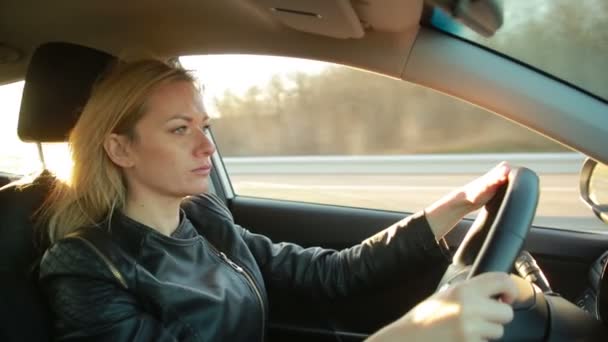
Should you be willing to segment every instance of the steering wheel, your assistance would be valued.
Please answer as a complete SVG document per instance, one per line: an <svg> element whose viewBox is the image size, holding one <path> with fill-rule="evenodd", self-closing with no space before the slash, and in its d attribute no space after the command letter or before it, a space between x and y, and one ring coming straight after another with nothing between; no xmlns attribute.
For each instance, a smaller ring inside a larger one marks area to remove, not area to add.
<svg viewBox="0 0 608 342"><path fill-rule="evenodd" d="M453 257L452 263L448 268L438 286L439 291L447 286L482 273L495 271L508 273L512 270L513 264L521 250L531 226L535 214L539 196L539 178L531 169L523 168L513 168L509 173L507 182L500 187L492 199L482 208Z"/></svg>
<svg viewBox="0 0 608 342"><path fill-rule="evenodd" d="M525 168L513 168L508 176L508 181L498 189L494 197L482 208L455 254L452 261L439 284L438 292L445 287L482 273L495 271L510 273L516 258L519 254L528 235L538 202L539 192L539 178L533 171ZM520 277L513 277L520 291L512 305L516 314L514 318L505 328L502 341L606 341L608 336L608 328L599 321L561 296L550 293L545 294ZM608 303L607 298L599 298L602 303ZM608 265L604 271L608 273Z"/></svg>

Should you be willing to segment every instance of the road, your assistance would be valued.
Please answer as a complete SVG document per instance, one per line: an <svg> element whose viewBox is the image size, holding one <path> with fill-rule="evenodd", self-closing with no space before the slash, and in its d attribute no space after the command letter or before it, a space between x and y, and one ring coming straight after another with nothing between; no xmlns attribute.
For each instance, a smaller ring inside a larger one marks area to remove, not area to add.
<svg viewBox="0 0 608 342"><path fill-rule="evenodd" d="M423 208L450 191L474 179L477 175L469 174L447 175L370 175L362 174L352 175L344 174L340 175L298 174L281 175L261 174L237 174L230 177L237 194L249 196L341 205L400 211L415 211ZM541 174L541 192L535 225L558 228L608 232L608 226L599 221L579 198L578 183L580 177L576 174Z"/></svg>

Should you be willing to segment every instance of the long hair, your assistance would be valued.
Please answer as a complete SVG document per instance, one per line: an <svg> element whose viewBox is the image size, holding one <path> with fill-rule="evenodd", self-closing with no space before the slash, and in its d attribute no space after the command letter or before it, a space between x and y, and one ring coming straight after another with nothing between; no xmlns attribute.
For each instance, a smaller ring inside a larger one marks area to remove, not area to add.
<svg viewBox="0 0 608 342"><path fill-rule="evenodd" d="M112 216L114 209L124 209L127 188L120 167L113 163L104 149L104 140L112 133L125 135L131 140L137 139L134 128L136 124L145 113L147 100L153 90L160 85L168 82L181 81L191 82L198 89L194 76L179 66L153 59L131 62L120 62L114 66L97 81L75 127L70 133L68 142L73 163L71 176L65 181L56 181L37 214L39 226L43 226L47 241L52 243L79 228L96 225Z"/></svg>

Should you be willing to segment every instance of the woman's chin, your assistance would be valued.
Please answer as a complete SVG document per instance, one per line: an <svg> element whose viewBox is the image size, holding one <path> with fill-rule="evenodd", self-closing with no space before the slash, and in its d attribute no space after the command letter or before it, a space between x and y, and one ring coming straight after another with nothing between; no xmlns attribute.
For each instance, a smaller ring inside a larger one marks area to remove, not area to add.
<svg viewBox="0 0 608 342"><path fill-rule="evenodd" d="M199 183L194 185L188 189L188 191L187 195L197 195L199 194L208 192L209 188L208 180L207 179L203 182L199 182Z"/></svg>
<svg viewBox="0 0 608 342"><path fill-rule="evenodd" d="M183 198L189 196L193 196L208 192L209 188L209 184L207 180L203 180L205 181L200 181L191 183L183 186L178 189L174 188L171 192L175 197Z"/></svg>

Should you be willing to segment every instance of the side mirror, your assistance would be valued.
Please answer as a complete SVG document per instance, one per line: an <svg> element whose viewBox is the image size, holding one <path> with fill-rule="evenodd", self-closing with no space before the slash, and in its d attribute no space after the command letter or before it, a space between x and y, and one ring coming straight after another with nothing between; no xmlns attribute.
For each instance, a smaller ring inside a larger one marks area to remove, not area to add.
<svg viewBox="0 0 608 342"><path fill-rule="evenodd" d="M584 163L581 171L580 180L580 191L581 199L591 208L598 218L607 223L608 223L608 166L591 159L587 158Z"/></svg>

